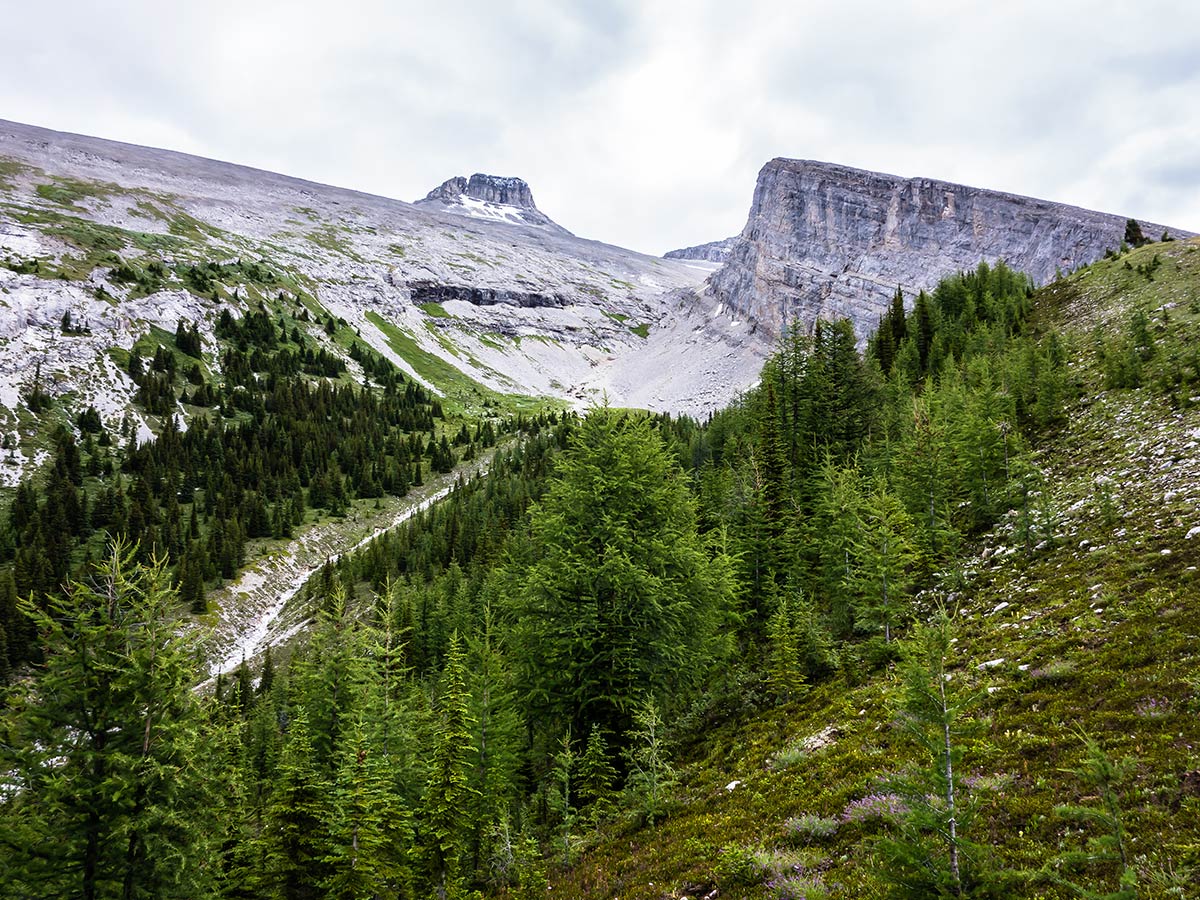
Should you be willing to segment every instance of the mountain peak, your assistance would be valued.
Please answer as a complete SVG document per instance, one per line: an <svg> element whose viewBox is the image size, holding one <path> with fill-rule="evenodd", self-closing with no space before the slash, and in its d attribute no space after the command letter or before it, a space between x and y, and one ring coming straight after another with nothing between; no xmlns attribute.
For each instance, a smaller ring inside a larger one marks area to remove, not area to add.
<svg viewBox="0 0 1200 900"><path fill-rule="evenodd" d="M529 184L519 177L475 173L468 178L459 175L448 179L416 203L423 206L438 206L449 212L472 217L552 230L562 233L570 234L537 209Z"/></svg>
<svg viewBox="0 0 1200 900"><path fill-rule="evenodd" d="M1039 284L1094 261L1123 243L1128 217L1000 191L983 189L925 177L910 178L822 161L777 157L760 170L746 227L728 248L725 265L710 277L707 290L724 306L746 315L775 335L797 324L810 331L818 319L851 318L861 341L871 333L899 287L907 298L932 289L943 276L1001 259ZM1187 236L1190 232L1142 221L1145 234Z"/></svg>

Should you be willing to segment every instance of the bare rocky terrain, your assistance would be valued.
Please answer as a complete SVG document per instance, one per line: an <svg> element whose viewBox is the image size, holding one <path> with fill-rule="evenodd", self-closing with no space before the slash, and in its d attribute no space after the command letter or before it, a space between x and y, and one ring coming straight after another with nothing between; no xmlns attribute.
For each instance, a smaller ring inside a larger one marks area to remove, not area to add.
<svg viewBox="0 0 1200 900"><path fill-rule="evenodd" d="M452 178L413 204L197 157L0 121L0 415L3 428L14 428L21 399L39 373L43 387L73 410L93 403L110 424L129 414L144 437L151 432L130 402L134 386L112 361L113 348L128 349L153 327L172 332L180 318L196 321L209 348L219 304L173 282L142 292L114 277L114 261L161 257L168 263L264 260L389 359L436 390L446 389L427 364L434 359L440 375L506 394L558 397L579 408L598 402L701 416L718 409L754 382L776 336L792 322L810 329L817 318L849 317L864 340L898 285L911 297L949 272L1002 258L1040 283L1097 258L1122 242L1126 218L923 178L909 179L810 161L774 159L761 170L746 227L740 236L657 258L576 237L540 212L525 181L479 174ZM35 455L18 446L4 454L0 480L12 485ZM60 324L66 314L86 327L67 335ZM80 252L112 248L104 264ZM1146 236L1158 236L1167 226L1142 222Z"/></svg>
<svg viewBox="0 0 1200 900"><path fill-rule="evenodd" d="M360 331L362 338L428 385L432 380L381 331L378 319L470 381L504 393L561 397L579 408L598 401L704 415L753 383L771 343L737 316L717 313L717 302L697 300L693 291L712 270L710 263L661 259L574 236L550 222L515 221L489 214L510 206L540 216L524 181L481 176L434 191L464 198L491 212L481 218L438 202L412 204L202 158L0 121L0 261L11 265L0 269L0 401L12 427L21 393L29 388L39 365L44 386L73 407L94 403L108 422L130 411L131 383L111 364L111 348L128 348L152 326L173 331L180 317L195 320L209 342L217 305L182 288L138 296L103 265L66 277L61 272L78 263L80 230L113 241L122 260L165 253L168 262L263 260L291 277L325 309ZM66 311L88 331L65 336L60 324Z"/></svg>

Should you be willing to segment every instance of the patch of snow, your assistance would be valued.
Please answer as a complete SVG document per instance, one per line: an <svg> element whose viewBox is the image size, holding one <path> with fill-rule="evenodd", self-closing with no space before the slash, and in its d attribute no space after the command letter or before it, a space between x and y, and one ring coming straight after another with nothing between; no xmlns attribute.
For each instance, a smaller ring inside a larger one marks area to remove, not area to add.
<svg viewBox="0 0 1200 900"><path fill-rule="evenodd" d="M546 227L529 221L523 217L523 208L515 206L479 200L465 195L459 196L454 204L448 207L456 212L475 218L497 221L540 228Z"/></svg>

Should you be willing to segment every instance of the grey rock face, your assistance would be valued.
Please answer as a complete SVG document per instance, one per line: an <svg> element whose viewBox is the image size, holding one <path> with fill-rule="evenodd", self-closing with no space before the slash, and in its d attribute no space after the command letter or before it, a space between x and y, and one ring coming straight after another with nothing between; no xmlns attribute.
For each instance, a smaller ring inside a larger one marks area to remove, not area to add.
<svg viewBox="0 0 1200 900"><path fill-rule="evenodd" d="M734 236L728 238L691 247L668 251L663 256L668 259L679 259L702 260L723 263L727 261L739 236Z"/></svg>
<svg viewBox="0 0 1200 900"><path fill-rule="evenodd" d="M810 330L817 319L851 318L860 340L869 335L899 285L910 301L920 289L931 289L944 275L1001 259L1014 268L1027 273L1039 284L1094 260L1121 243L1128 218L1041 200L924 178L909 179L821 162L776 158L760 170L748 222L733 244L727 263L709 278L706 288L721 304L750 317L776 335L793 323ZM1147 237L1161 235L1165 226L1142 222ZM1186 236L1188 232L1170 228L1172 235Z"/></svg>
<svg viewBox="0 0 1200 900"><path fill-rule="evenodd" d="M515 206L532 210L536 209L531 190L526 182L517 177L502 177L476 173L470 177L466 191L467 195L483 201Z"/></svg>
<svg viewBox="0 0 1200 900"><path fill-rule="evenodd" d="M522 179L514 177L505 177L476 173L468 179L462 176L455 176L428 193L424 200L435 200L454 201L464 195L480 201L515 206L526 209L537 210L529 185Z"/></svg>
<svg viewBox="0 0 1200 900"><path fill-rule="evenodd" d="M412 301L418 304L431 302L442 303L455 300L461 300L479 306L505 305L531 309L544 308L563 308L571 302L563 294L466 285L454 285L416 279L408 284Z"/></svg>
<svg viewBox="0 0 1200 900"><path fill-rule="evenodd" d="M523 179L476 173L468 178L458 176L448 179L415 204L425 206L435 205L442 210L467 216L547 229L566 234L571 234L537 209L530 187Z"/></svg>
<svg viewBox="0 0 1200 900"><path fill-rule="evenodd" d="M63 220L130 233L171 235L178 220L202 225L170 240L176 263L258 259L299 279L322 309L354 326L365 343L420 381L407 350L396 349L388 324L464 375L498 392L558 396L581 409L607 396L615 404L703 416L721 407L755 381L771 344L739 317L719 316L693 296L712 266L657 258L509 218L532 210L469 196L471 178L450 179L429 202L416 205L193 156L0 121L0 259L55 261L79 253L57 230ZM0 429L9 428L35 373L72 416L93 404L113 428L130 412L144 440L153 434L132 399L137 388L112 360L111 348L128 349L153 327L173 330L181 317L197 323L210 353L216 320L226 306L236 315L249 301L222 303L191 293L175 278L165 289L141 298L105 264L95 267L83 282L0 267ZM0 453L0 487L13 485L39 456ZM523 202L519 187L486 183L476 194ZM81 184L80 196L62 200L38 189L62 180ZM91 333L65 336L60 321L67 311ZM320 344L341 353L314 321L306 330ZM442 203L445 196L465 204L458 212ZM117 253L139 253L131 242Z"/></svg>
<svg viewBox="0 0 1200 900"><path fill-rule="evenodd" d="M455 176L428 193L424 199L426 201L455 201L466 192L468 184L467 179L461 176Z"/></svg>

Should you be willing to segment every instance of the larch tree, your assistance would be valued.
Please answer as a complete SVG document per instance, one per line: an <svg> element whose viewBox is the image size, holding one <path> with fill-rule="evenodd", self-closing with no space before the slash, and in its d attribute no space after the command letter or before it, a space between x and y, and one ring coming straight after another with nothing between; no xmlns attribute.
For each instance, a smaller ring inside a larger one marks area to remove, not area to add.
<svg viewBox="0 0 1200 900"><path fill-rule="evenodd" d="M468 782L469 757L472 751L470 727L469 696L466 685L466 668L465 655L458 633L453 633L437 704L430 769L420 819L427 874L433 894L440 900L453 900L463 893L462 857L467 820L467 805L471 789Z"/></svg>
<svg viewBox="0 0 1200 900"><path fill-rule="evenodd" d="M196 680L195 655L187 639L179 635L171 615L178 601L161 562L146 566L134 563L135 549L117 542L86 579L72 583L61 595L48 597L44 607L20 600L20 611L36 625L47 653L38 678L18 685L8 704L0 744L0 833L4 834L6 864L0 868L0 893L6 896L99 898L204 897L213 891L205 865L208 803L196 696L190 690Z"/></svg>
<svg viewBox="0 0 1200 900"><path fill-rule="evenodd" d="M963 747L978 728L971 714L982 696L963 684L963 674L952 672L953 630L948 612L939 608L930 624L920 624L904 643L898 668L897 720L919 750L919 763L908 775L895 778L891 785L905 804L894 831L877 842L892 897L913 900L935 897L975 898L1006 896L998 887L996 874L989 870L982 848L969 839L975 805L964 784Z"/></svg>
<svg viewBox="0 0 1200 900"><path fill-rule="evenodd" d="M854 618L858 627L882 632L886 643L891 643L893 626L900 616L912 581L911 567L918 554L911 538L913 526L900 500L892 493L883 480L879 478L874 490L863 498L855 547L858 564L855 575L858 589Z"/></svg>
<svg viewBox="0 0 1200 900"><path fill-rule="evenodd" d="M266 812L261 836L262 870L258 874L259 896L281 900L307 900L321 896L320 885L328 874L329 843L326 824L327 810L330 804L331 786L318 769L306 711L299 707L292 718L275 774L275 781Z"/></svg>
<svg viewBox="0 0 1200 900"><path fill-rule="evenodd" d="M544 717L551 737L570 727L573 733L586 736L597 725L618 736L629 732L635 708L647 694L665 698L701 683L724 648L722 629L732 600L731 566L725 556L711 556L697 530L694 504L681 471L648 418L604 408L594 409L579 427L558 463L545 496L532 510L527 556L506 572L506 589L520 665L520 686L527 691L530 713Z"/></svg>

